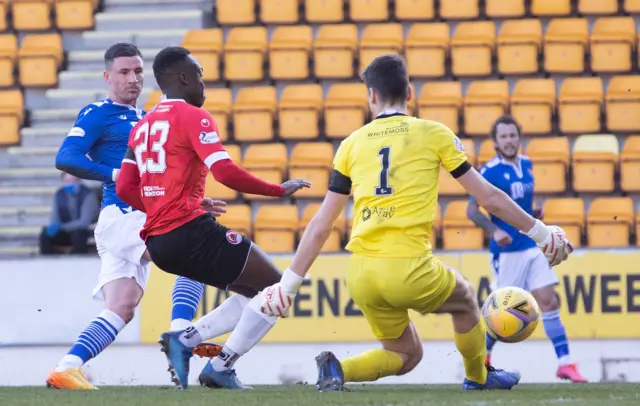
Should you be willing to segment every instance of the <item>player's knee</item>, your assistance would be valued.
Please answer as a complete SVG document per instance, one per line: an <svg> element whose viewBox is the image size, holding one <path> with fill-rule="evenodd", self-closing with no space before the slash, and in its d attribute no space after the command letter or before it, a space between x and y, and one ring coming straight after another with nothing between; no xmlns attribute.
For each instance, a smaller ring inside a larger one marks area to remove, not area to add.
<svg viewBox="0 0 640 406"><path fill-rule="evenodd" d="M559 303L558 298L556 293L552 287L545 287L532 292L541 311L544 312L556 311L559 307Z"/></svg>
<svg viewBox="0 0 640 406"><path fill-rule="evenodd" d="M461 306L464 310L471 310L476 311L478 307L476 293L474 288L472 284L466 280L461 281L457 281L460 285L460 289L459 302Z"/></svg>
<svg viewBox="0 0 640 406"><path fill-rule="evenodd" d="M418 343L410 349L410 352L404 354L403 361L403 366L397 374L398 376L406 374L414 369L419 364L423 357L423 350L422 343Z"/></svg>

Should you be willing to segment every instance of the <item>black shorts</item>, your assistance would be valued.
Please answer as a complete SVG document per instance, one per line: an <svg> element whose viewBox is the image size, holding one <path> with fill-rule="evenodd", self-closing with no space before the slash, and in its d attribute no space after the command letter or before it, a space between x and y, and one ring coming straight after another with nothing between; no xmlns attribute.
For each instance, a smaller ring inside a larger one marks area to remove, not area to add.
<svg viewBox="0 0 640 406"><path fill-rule="evenodd" d="M166 272L186 277L220 289L225 289L239 277L245 266L251 247L251 241L237 232L229 229L219 223L209 214L205 214L163 235L151 236L147 238L146 244L153 261L159 268Z"/></svg>

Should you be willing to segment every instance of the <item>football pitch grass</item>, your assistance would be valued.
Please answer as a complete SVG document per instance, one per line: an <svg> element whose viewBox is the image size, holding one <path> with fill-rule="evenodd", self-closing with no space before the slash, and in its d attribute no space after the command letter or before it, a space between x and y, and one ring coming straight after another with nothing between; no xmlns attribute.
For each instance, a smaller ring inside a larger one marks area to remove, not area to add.
<svg viewBox="0 0 640 406"><path fill-rule="evenodd" d="M258 386L252 391L211 390L198 387L193 387L186 391L178 391L171 387L103 387L98 391L68 391L34 387L0 387L0 405L9 406L186 406L236 405L241 406L319 406L342 405L346 406L369 405L389 406L448 405L480 406L501 405L583 405L594 406L617 405L640 405L640 384L565 384L551 385L523 384L510 391L476 392L462 392L459 385L351 385L350 392L334 393L317 393L312 385L282 386Z"/></svg>

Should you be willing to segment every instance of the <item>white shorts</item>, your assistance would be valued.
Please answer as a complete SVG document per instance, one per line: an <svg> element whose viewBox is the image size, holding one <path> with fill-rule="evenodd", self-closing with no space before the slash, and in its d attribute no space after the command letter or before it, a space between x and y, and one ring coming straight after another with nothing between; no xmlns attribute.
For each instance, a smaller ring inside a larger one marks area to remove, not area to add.
<svg viewBox="0 0 640 406"><path fill-rule="evenodd" d="M92 297L96 300L103 300L102 288L106 283L123 278L134 278L138 284L144 291L150 272L150 262L141 258L147 248L140 236L140 232L146 220L146 214L137 210L125 214L115 204L104 208L100 213L97 225L94 232L97 250L101 260L101 268L98 283L94 289Z"/></svg>
<svg viewBox="0 0 640 406"><path fill-rule="evenodd" d="M504 252L491 257L492 266L494 270L494 277L497 288L512 286L518 287L526 290L530 292L539 288L558 284L559 280L553 269L549 265L548 261L542 252L537 246L524 251L514 252Z"/></svg>

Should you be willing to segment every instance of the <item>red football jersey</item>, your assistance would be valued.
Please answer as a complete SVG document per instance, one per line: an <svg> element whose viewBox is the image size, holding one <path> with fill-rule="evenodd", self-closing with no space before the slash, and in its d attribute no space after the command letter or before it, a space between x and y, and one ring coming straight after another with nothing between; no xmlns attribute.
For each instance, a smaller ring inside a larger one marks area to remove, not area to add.
<svg viewBox="0 0 640 406"><path fill-rule="evenodd" d="M164 234L206 213L200 205L204 196L205 182L209 169L215 162L230 158L220 142L215 121L207 111L193 106L182 100L165 100L143 118L132 130L128 145L133 150L140 175L140 187L147 218L141 236L144 241L148 236Z"/></svg>

